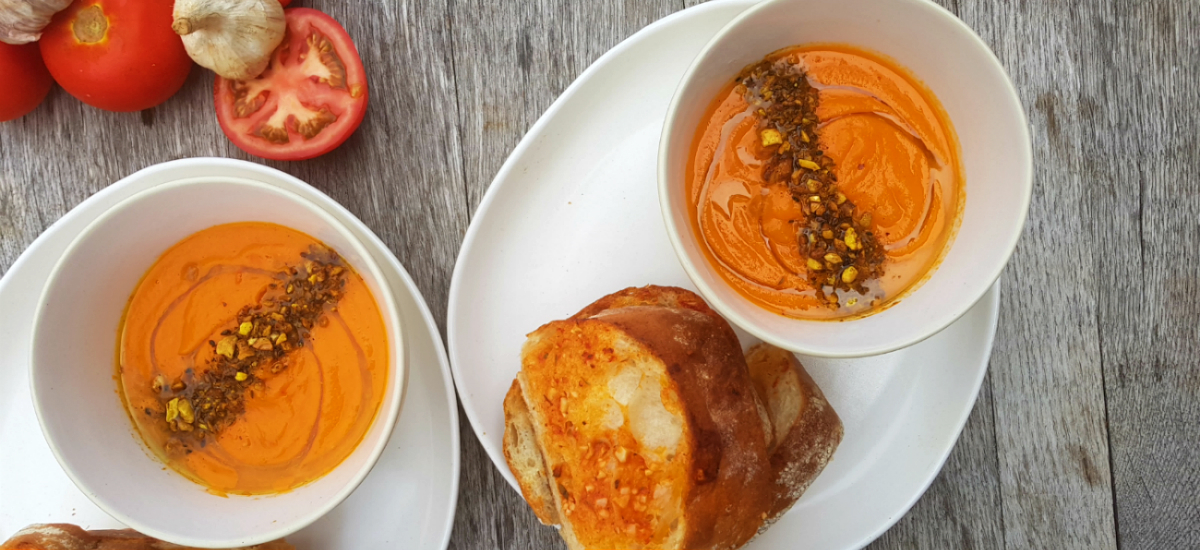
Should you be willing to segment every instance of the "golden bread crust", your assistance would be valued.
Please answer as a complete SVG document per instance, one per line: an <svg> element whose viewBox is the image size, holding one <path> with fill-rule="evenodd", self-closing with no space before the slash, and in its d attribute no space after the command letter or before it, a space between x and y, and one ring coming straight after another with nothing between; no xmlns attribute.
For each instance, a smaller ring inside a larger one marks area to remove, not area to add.
<svg viewBox="0 0 1200 550"><path fill-rule="evenodd" d="M0 545L0 550L196 550L191 548L160 541L129 529L87 531L75 525L69 524L33 524L20 531L7 541ZM282 539L262 544L233 550L295 550L292 545Z"/></svg>
<svg viewBox="0 0 1200 550"><path fill-rule="evenodd" d="M699 295L682 288L656 285L648 285L641 287L630 287L605 296L590 304L570 318L581 319L592 317L606 310L635 306L659 306L691 310L703 313L719 320L721 325L728 331L728 336L737 342L736 335L726 321L709 306Z"/></svg>
<svg viewBox="0 0 1200 550"><path fill-rule="evenodd" d="M526 499L543 523L558 524L569 549L650 548L701 550L723 550L741 547L789 508L825 466L842 436L840 420L792 354L772 347L757 347L756 368L750 368L732 328L697 295L680 288L649 286L622 290L597 300L567 320L550 322L531 333L522 351L522 368L505 398L505 455ZM529 459L531 442L541 450L541 464Z"/></svg>
<svg viewBox="0 0 1200 550"><path fill-rule="evenodd" d="M654 285L648 285L643 287L630 287L607 295L590 304L574 315L570 319L582 319L591 317L605 310L634 306L656 305L660 306L694 310L710 315L718 315L697 294L677 287L669 287Z"/></svg>
<svg viewBox="0 0 1200 550"><path fill-rule="evenodd" d="M767 526L783 515L802 495L830 461L843 436L843 427L840 419L819 388L792 353L764 343L754 346L747 354L747 361L751 366L751 371L757 373L767 369L777 369L793 376L798 383L800 407L788 426L779 434L770 458L773 480L774 501L768 513ZM760 392L770 394L770 389Z"/></svg>
<svg viewBox="0 0 1200 550"><path fill-rule="evenodd" d="M541 522L547 525L559 525L559 520L549 482L549 474L545 467L545 463L537 444L537 438L532 419L518 381L514 380L504 400L505 430L503 441L503 450L506 460L518 483L525 499Z"/></svg>
<svg viewBox="0 0 1200 550"><path fill-rule="evenodd" d="M684 404L693 441L691 475L688 481L684 514L687 526L682 549L719 549L740 547L757 533L773 500L767 446L753 386L739 344L723 319L693 310L652 306L634 306L607 311L592 318L612 324L653 350L668 367L667 372L674 381Z"/></svg>

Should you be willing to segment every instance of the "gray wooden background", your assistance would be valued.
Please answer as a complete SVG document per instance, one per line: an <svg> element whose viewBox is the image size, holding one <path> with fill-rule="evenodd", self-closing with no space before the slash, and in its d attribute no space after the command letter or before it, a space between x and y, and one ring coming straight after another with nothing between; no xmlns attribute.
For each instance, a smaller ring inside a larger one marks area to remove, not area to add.
<svg viewBox="0 0 1200 550"><path fill-rule="evenodd" d="M1190 0L937 0L978 32L1011 74L1026 109L1034 138L1035 190L1026 232L1004 276L1000 324L988 377L961 438L927 495L871 548L1199 548L1200 539L1200 151L1200 2ZM494 174L525 131L575 77L606 50L657 18L692 5L695 0L297 0L339 19L357 42L370 78L371 106L361 129L339 150L311 162L267 163L308 181L341 202L373 228L411 271L444 329L447 289L462 235ZM194 155L250 158L228 142L215 123L210 74L196 67L182 92L160 107L141 113L113 114L87 107L58 89L29 117L0 125L0 273L7 268L41 231L89 195L146 165ZM562 548L553 530L542 527L492 466L463 416L461 435L464 453L458 513L451 549Z"/></svg>

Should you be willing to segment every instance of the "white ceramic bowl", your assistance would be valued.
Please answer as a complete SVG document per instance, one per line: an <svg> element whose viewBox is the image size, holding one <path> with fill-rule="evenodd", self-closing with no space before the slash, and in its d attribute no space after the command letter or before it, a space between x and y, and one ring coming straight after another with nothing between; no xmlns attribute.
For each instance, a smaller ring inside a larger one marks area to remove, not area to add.
<svg viewBox="0 0 1200 550"><path fill-rule="evenodd" d="M917 343L943 329L969 309L996 281L1015 247L1025 221L1032 188L1030 142L1024 112L1012 84L994 55L972 30L946 10L926 0L768 0L745 11L723 28L701 51L681 81L667 113L659 150L659 187L662 212L674 248L687 273L706 300L727 319L765 341L802 354L832 357L853 357L880 354ZM684 190L685 167L697 127L716 96L744 67L777 50L808 43L842 43L880 53L906 67L936 95L949 116L959 138L966 190L961 226L942 262L925 282L894 305L872 315L842 322L796 320L779 315L757 306L733 290L710 265L690 227Z"/></svg>
<svg viewBox="0 0 1200 550"><path fill-rule="evenodd" d="M288 535L315 521L346 498L365 478L387 444L403 400L406 374L405 350L397 307L382 271L349 230L318 205L295 194L261 182L237 178L211 176L181 180L154 186L121 202L92 222L67 249L47 281L34 324L30 377L35 408L45 436L59 463L82 492L117 520L145 534L182 545L213 548L252 545ZM190 234L215 225L242 221L273 222L305 232L332 247L360 274L377 301L389 336L390 368L384 399L371 427L355 451L329 474L292 491L270 496L216 496L167 467L148 450L133 427L118 394L114 372L119 326L127 302L145 272L167 249Z"/></svg>

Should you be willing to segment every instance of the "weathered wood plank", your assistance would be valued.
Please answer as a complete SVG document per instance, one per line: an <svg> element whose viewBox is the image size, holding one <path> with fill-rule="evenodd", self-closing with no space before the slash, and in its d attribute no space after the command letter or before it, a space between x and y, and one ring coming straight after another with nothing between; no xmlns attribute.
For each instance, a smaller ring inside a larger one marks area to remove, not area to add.
<svg viewBox="0 0 1200 550"><path fill-rule="evenodd" d="M679 8L677 0L626 1L604 0L585 2L562 0L499 3L485 0L452 0L453 51L459 102L459 122L469 209L473 213L500 165L527 130L571 82L598 57L635 31ZM540 525L520 496L507 485L483 450L468 424L462 423L463 466L459 504L452 549L495 549L560 548L564 546L555 530Z"/></svg>
<svg viewBox="0 0 1200 550"><path fill-rule="evenodd" d="M1070 21L1090 20L1108 5L1097 2L1033 2L1009 4L959 1L962 18L978 31L1010 73L1029 116L1033 138L1034 193L1025 234L1004 276L1004 295L991 372L1006 548L1114 548L1116 544L1105 419L1104 392L1097 335L1095 273L1087 267L1103 249L1089 237L1084 200L1091 181L1078 170L1084 144L1097 138L1079 114L1080 62L1091 44Z"/></svg>
<svg viewBox="0 0 1200 550"><path fill-rule="evenodd" d="M648 24L679 9L678 0L605 0L579 3L571 0L541 0L532 2L500 3L477 0L452 0L455 63L460 111L459 125L464 152L464 172L468 187L469 211L473 213L500 165L524 134L565 88L597 58L622 40Z"/></svg>
<svg viewBox="0 0 1200 550"><path fill-rule="evenodd" d="M1123 549L1200 547L1200 346L1200 146L1195 138L1200 129L1200 5L1194 2L1123 2L1092 10L1077 22L1081 48L1078 104L1082 154L1074 169L1085 181L1086 229L1101 252L1082 268L1095 271L1099 345L1104 368L1119 538ZM1047 100L1058 111L1060 129L1048 145L1058 155L1077 137L1061 112L1070 106Z"/></svg>

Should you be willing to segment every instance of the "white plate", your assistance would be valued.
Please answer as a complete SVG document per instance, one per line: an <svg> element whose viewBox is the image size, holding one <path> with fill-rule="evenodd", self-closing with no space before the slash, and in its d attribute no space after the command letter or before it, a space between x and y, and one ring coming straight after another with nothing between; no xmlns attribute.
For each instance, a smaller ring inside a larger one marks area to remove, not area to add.
<svg viewBox="0 0 1200 550"><path fill-rule="evenodd" d="M349 548L374 549L392 547L444 550L449 542L457 499L460 454L457 410L446 357L435 322L413 280L386 246L359 220L340 206L326 208L353 231L372 254L391 284L406 329L410 368L407 395L387 448L361 486L339 506L312 525L287 538L301 550ZM30 523L71 522L90 529L117 528L122 526L103 512L72 484L55 460L40 431L30 398L28 376L30 330L35 306L52 266L77 233L100 213L126 197L158 183L187 176L194 159L156 165L141 172L149 176L134 182L123 180L92 196L55 223L22 254L0 281L0 541ZM335 204L317 190L288 175L257 164L220 158L221 175L264 181L317 201Z"/></svg>
<svg viewBox="0 0 1200 550"><path fill-rule="evenodd" d="M502 454L503 398L519 367L519 351L527 333L552 320L565 318L601 296L625 287L655 284L693 288L671 249L658 205L656 160L662 120L676 84L693 58L714 33L754 0L728 0L706 3L653 23L603 56L572 84L520 142L491 185L466 235L451 284L447 329L452 367L464 410L491 459L516 488ZM939 334L918 345L882 356L844 360L801 358L844 422L845 438L827 469L786 516L749 546L753 549L844 549L864 546L900 519L933 480L955 442L974 404L990 355L1000 292L994 287L966 315ZM746 333L739 331L744 346L754 343Z"/></svg>

